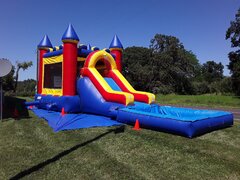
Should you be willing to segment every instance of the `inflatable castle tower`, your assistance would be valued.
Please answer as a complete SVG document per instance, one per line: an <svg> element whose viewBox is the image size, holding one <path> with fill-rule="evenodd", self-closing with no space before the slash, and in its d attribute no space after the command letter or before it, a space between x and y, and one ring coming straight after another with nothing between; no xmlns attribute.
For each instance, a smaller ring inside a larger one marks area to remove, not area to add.
<svg viewBox="0 0 240 180"><path fill-rule="evenodd" d="M43 106L43 108L48 108L53 109L59 111L63 106L65 109L65 111L72 112L78 112L75 106L79 98L77 95L77 78L81 76L81 71L88 55L95 51L99 51L99 48L94 46L81 44L79 44L79 38L72 25L70 23L68 27L62 37L62 45L53 47L47 35L45 35L38 45L37 80L37 98L47 102ZM117 35L115 35L108 49L103 49L107 52L115 59L117 68L121 73L122 67L122 55L123 47ZM107 67L103 63L99 62L96 67L99 71ZM71 101L71 103L67 105L64 105L66 101ZM47 105L50 107L45 107Z"/></svg>

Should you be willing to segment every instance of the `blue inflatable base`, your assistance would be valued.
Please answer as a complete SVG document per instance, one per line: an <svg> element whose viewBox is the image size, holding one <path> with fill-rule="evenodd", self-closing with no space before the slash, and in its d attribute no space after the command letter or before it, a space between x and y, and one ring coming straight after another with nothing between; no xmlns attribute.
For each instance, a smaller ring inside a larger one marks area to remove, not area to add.
<svg viewBox="0 0 240 180"><path fill-rule="evenodd" d="M191 138L197 136L219 129L225 128L233 125L233 114L228 112L205 110L196 110L188 108L182 108L167 106L160 106L156 104L151 104L151 105L135 101L133 104L127 106L117 103L104 101L105 100L88 77L82 77L77 82L77 95L73 96L59 96L43 95L37 94L34 102L26 103L26 105L35 105L38 109L32 110L40 117L46 119L55 132L56 131L85 128L93 127L121 125L121 123L133 125L136 121L137 118L140 123L140 127L160 131L176 134ZM121 91L112 78L105 78L106 81L113 90ZM63 107L68 114L61 116L59 113ZM80 114L72 114L74 113L82 113Z"/></svg>
<svg viewBox="0 0 240 180"><path fill-rule="evenodd" d="M31 102L37 107L40 109L44 109L52 111L56 111L61 112L62 108L64 108L65 112L72 113L79 113L80 111L80 98L78 95L72 96L60 96L46 95L36 94L35 97L35 102Z"/></svg>
<svg viewBox="0 0 240 180"><path fill-rule="evenodd" d="M123 124L112 120L111 119L111 118L101 116L86 114L66 114L62 116L61 117L61 113L53 111L49 111L47 110L34 108L32 110L37 116L46 120L51 128L56 132L64 130L69 130L85 128L97 127L114 126L122 125Z"/></svg>

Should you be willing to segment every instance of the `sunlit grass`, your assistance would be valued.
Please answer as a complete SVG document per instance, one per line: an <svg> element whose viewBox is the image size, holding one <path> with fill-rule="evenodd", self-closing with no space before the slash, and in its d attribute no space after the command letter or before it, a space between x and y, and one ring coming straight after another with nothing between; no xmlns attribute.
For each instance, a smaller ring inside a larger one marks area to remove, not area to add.
<svg viewBox="0 0 240 180"><path fill-rule="evenodd" d="M213 132L193 139L189 139L182 137L165 133L148 130L133 131L130 126L126 126L125 132L115 134L113 130L117 127L96 128L65 131L54 133L44 120L37 118L34 114L30 112L32 118L18 120L8 119L0 123L0 175L1 179L8 179L24 171L26 179L240 179L240 165L239 161L240 157L240 145L239 141L240 137L240 123L237 121L233 127Z"/></svg>
<svg viewBox="0 0 240 180"><path fill-rule="evenodd" d="M196 106L216 107L223 107L236 108L240 108L240 97L234 96L214 95L209 94L205 95L177 95L173 94L167 95L162 95L158 94L156 97L158 103L163 104L183 105Z"/></svg>

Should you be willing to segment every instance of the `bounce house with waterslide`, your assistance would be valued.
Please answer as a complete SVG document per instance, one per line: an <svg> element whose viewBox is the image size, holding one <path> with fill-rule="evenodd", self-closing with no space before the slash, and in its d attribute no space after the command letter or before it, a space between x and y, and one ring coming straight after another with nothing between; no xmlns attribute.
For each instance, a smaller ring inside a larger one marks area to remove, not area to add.
<svg viewBox="0 0 240 180"><path fill-rule="evenodd" d="M109 47L104 49L89 45L79 44L79 38L71 23L66 30L62 37L62 45L53 47L47 35L46 34L38 46L37 77L37 92L34 102L27 103L28 106L35 106L32 109L38 116L47 120L50 126L56 131L105 126L111 126L125 124L134 125L137 121L140 125L143 128L176 134L191 138L202 134L233 125L233 115L229 112L206 110L198 110L187 108L183 108L168 106L162 106L156 103L154 94L135 90L128 81L122 74L122 57L123 47L117 35L115 35Z"/></svg>

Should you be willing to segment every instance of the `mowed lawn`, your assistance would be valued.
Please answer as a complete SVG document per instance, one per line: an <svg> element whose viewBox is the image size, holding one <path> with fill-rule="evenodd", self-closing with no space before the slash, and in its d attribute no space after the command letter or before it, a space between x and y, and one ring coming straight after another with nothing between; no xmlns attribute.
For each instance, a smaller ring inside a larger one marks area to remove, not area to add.
<svg viewBox="0 0 240 180"><path fill-rule="evenodd" d="M239 108L240 110L240 98L239 96L235 96L215 95L211 94L199 95L177 95L175 94L163 95L158 94L156 97L157 102L161 104L177 105L194 106L201 106L219 108L217 107L228 108Z"/></svg>
<svg viewBox="0 0 240 180"><path fill-rule="evenodd" d="M226 129L216 131L193 139L189 139L182 137L165 133L148 130L133 131L130 126L125 126L125 129L117 127L113 127L82 129L70 131L63 131L58 133L54 133L45 120L40 120L30 111L31 118L17 120L7 119L0 123L0 179L19 178L23 177L26 179L192 179L240 179L240 122L235 122L234 126Z"/></svg>

